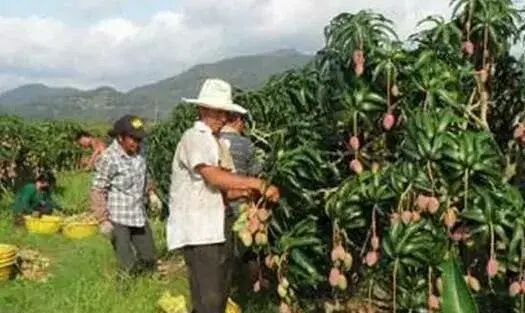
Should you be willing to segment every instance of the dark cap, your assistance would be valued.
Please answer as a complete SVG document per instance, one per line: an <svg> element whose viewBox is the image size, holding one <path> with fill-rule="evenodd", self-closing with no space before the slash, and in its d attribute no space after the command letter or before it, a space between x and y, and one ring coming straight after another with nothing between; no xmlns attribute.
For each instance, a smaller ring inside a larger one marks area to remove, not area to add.
<svg viewBox="0 0 525 313"><path fill-rule="evenodd" d="M138 139L142 139L147 135L144 128L144 124L141 118L137 116L133 115L125 115L117 120L114 124L112 129L108 133L109 136L114 137L121 135L127 135Z"/></svg>

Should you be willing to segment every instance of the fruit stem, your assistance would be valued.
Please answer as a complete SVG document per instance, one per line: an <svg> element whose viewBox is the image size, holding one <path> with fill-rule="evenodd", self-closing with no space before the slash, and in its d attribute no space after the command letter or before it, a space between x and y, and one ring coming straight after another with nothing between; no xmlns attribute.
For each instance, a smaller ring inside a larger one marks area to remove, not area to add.
<svg viewBox="0 0 525 313"><path fill-rule="evenodd" d="M369 284L368 293L368 300L367 298L368 306L368 310L371 311L372 311L372 293L374 280L372 279L371 279Z"/></svg>
<svg viewBox="0 0 525 313"><path fill-rule="evenodd" d="M426 112L427 110L427 106L429 94L428 91L425 91L425 95L423 103L423 111Z"/></svg>
<svg viewBox="0 0 525 313"><path fill-rule="evenodd" d="M521 244L521 249L520 268L520 283L523 279L523 259L525 255L525 243L522 239ZM520 312L523 313L525 312L525 297L522 292L521 294L520 292Z"/></svg>
<svg viewBox="0 0 525 313"><path fill-rule="evenodd" d="M464 186L464 204L463 211L467 210L468 204L468 197L469 179L469 171L468 168L465 172L463 180Z"/></svg>
<svg viewBox="0 0 525 313"><path fill-rule="evenodd" d="M428 282L428 290L429 298L432 294L432 269L430 265L428 268L428 274L427 278ZM431 309L430 304L428 304L429 309L429 312L432 312L432 307Z"/></svg>
<svg viewBox="0 0 525 313"><path fill-rule="evenodd" d="M469 6L468 20L467 35L467 40L470 40L470 37L472 25L472 18L474 14L474 1L470 1Z"/></svg>
<svg viewBox="0 0 525 313"><path fill-rule="evenodd" d="M373 208L372 215L372 234L374 235L378 234L375 232L377 231L376 226L376 216L377 204L375 204Z"/></svg>
<svg viewBox="0 0 525 313"><path fill-rule="evenodd" d="M341 243L339 232L339 228L338 226L337 219L334 219L333 224L332 231L332 235L333 247L335 248L337 245Z"/></svg>
<svg viewBox="0 0 525 313"><path fill-rule="evenodd" d="M435 183L434 178L432 173L431 162L432 161L428 161L427 164L427 168L429 177L431 182L432 188L432 196L436 195L435 194Z"/></svg>
<svg viewBox="0 0 525 313"><path fill-rule="evenodd" d="M484 32L483 37L484 35L483 42L483 49L482 66L484 70L486 66L487 57L489 57L484 53L487 51L488 47L488 26L486 23L484 26Z"/></svg>
<svg viewBox="0 0 525 313"><path fill-rule="evenodd" d="M494 226L491 221L490 225L489 223L490 237L490 255L489 260L492 260L494 257L495 259L495 249L494 240L495 242L494 233ZM489 285L492 286L492 278L489 274Z"/></svg>
<svg viewBox="0 0 525 313"><path fill-rule="evenodd" d="M353 135L356 136L357 136L357 132L358 126L357 128L358 116L357 112L356 110L353 114L353 121L354 119L353 128Z"/></svg>
<svg viewBox="0 0 525 313"><path fill-rule="evenodd" d="M362 258L367 250L366 248L367 244L371 238L371 233L373 232L369 229L366 236L365 240L361 248L360 258L361 256Z"/></svg>
<svg viewBox="0 0 525 313"><path fill-rule="evenodd" d="M401 212L401 204L402 204L404 199L408 193L411 189L412 187L412 183L410 183L405 190L401 195L397 206L397 211L400 212Z"/></svg>
<svg viewBox="0 0 525 313"><path fill-rule="evenodd" d="M391 104L391 89L390 91L391 85L391 75L390 71L387 71L387 110L390 110Z"/></svg>
<svg viewBox="0 0 525 313"><path fill-rule="evenodd" d="M397 274L399 262L399 260L397 257L394 263L392 288L393 300L393 313L396 313L397 311L396 299L397 297Z"/></svg>

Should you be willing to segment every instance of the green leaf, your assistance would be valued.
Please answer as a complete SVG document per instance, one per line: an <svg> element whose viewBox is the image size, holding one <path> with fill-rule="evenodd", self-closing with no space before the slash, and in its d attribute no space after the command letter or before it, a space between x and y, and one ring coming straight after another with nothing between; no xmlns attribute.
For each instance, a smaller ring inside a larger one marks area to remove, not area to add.
<svg viewBox="0 0 525 313"><path fill-rule="evenodd" d="M323 276L319 274L320 273L316 270L312 260L305 255L304 253L297 249L292 249L291 252L290 256L293 261L303 270L314 278L318 279L322 279Z"/></svg>
<svg viewBox="0 0 525 313"><path fill-rule="evenodd" d="M455 258L450 258L441 264L443 285L442 304L442 313L477 313L479 312L475 301L464 279L463 275Z"/></svg>

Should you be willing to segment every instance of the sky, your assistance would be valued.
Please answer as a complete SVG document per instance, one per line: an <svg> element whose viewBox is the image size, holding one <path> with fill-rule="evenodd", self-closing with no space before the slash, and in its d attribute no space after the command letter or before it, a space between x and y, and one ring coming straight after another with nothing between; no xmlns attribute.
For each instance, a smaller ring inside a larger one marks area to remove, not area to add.
<svg viewBox="0 0 525 313"><path fill-rule="evenodd" d="M0 0L0 92L28 83L42 83L52 86L67 86L88 89L103 85L111 86L123 91L175 75L195 64L211 62L238 55L260 53L283 49L295 49L299 51L313 53L323 46L323 29L334 16L341 12L355 12L361 9L372 9L382 13L394 21L398 35L405 37L416 31L416 22L431 14L450 15L449 0L369 0L365 1L333 0L122 0Z"/></svg>

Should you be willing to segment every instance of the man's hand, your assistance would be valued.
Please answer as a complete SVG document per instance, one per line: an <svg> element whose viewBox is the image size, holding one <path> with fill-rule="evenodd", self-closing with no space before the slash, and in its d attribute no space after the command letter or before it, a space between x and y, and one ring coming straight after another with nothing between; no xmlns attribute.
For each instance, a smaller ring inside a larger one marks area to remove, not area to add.
<svg viewBox="0 0 525 313"><path fill-rule="evenodd" d="M236 200L242 198L248 198L252 196L252 195L251 191L247 190L241 190L235 189L233 190L229 190L225 193L227 201L228 200Z"/></svg>
<svg viewBox="0 0 525 313"><path fill-rule="evenodd" d="M154 191L149 191L148 194L148 206L151 211L156 212L160 212L162 209L163 204L159 197L158 196Z"/></svg>
<svg viewBox="0 0 525 313"><path fill-rule="evenodd" d="M113 229L113 225L108 221L104 221L99 225L99 229L101 233L107 237L111 237Z"/></svg>
<svg viewBox="0 0 525 313"><path fill-rule="evenodd" d="M266 198L272 202L278 202L280 198L280 193L279 189L275 186L274 185L270 185L265 191L264 196Z"/></svg>
<svg viewBox="0 0 525 313"><path fill-rule="evenodd" d="M152 180L151 180L149 182L148 180L147 189L148 194L150 192L154 192L156 189L157 185L156 181Z"/></svg>

